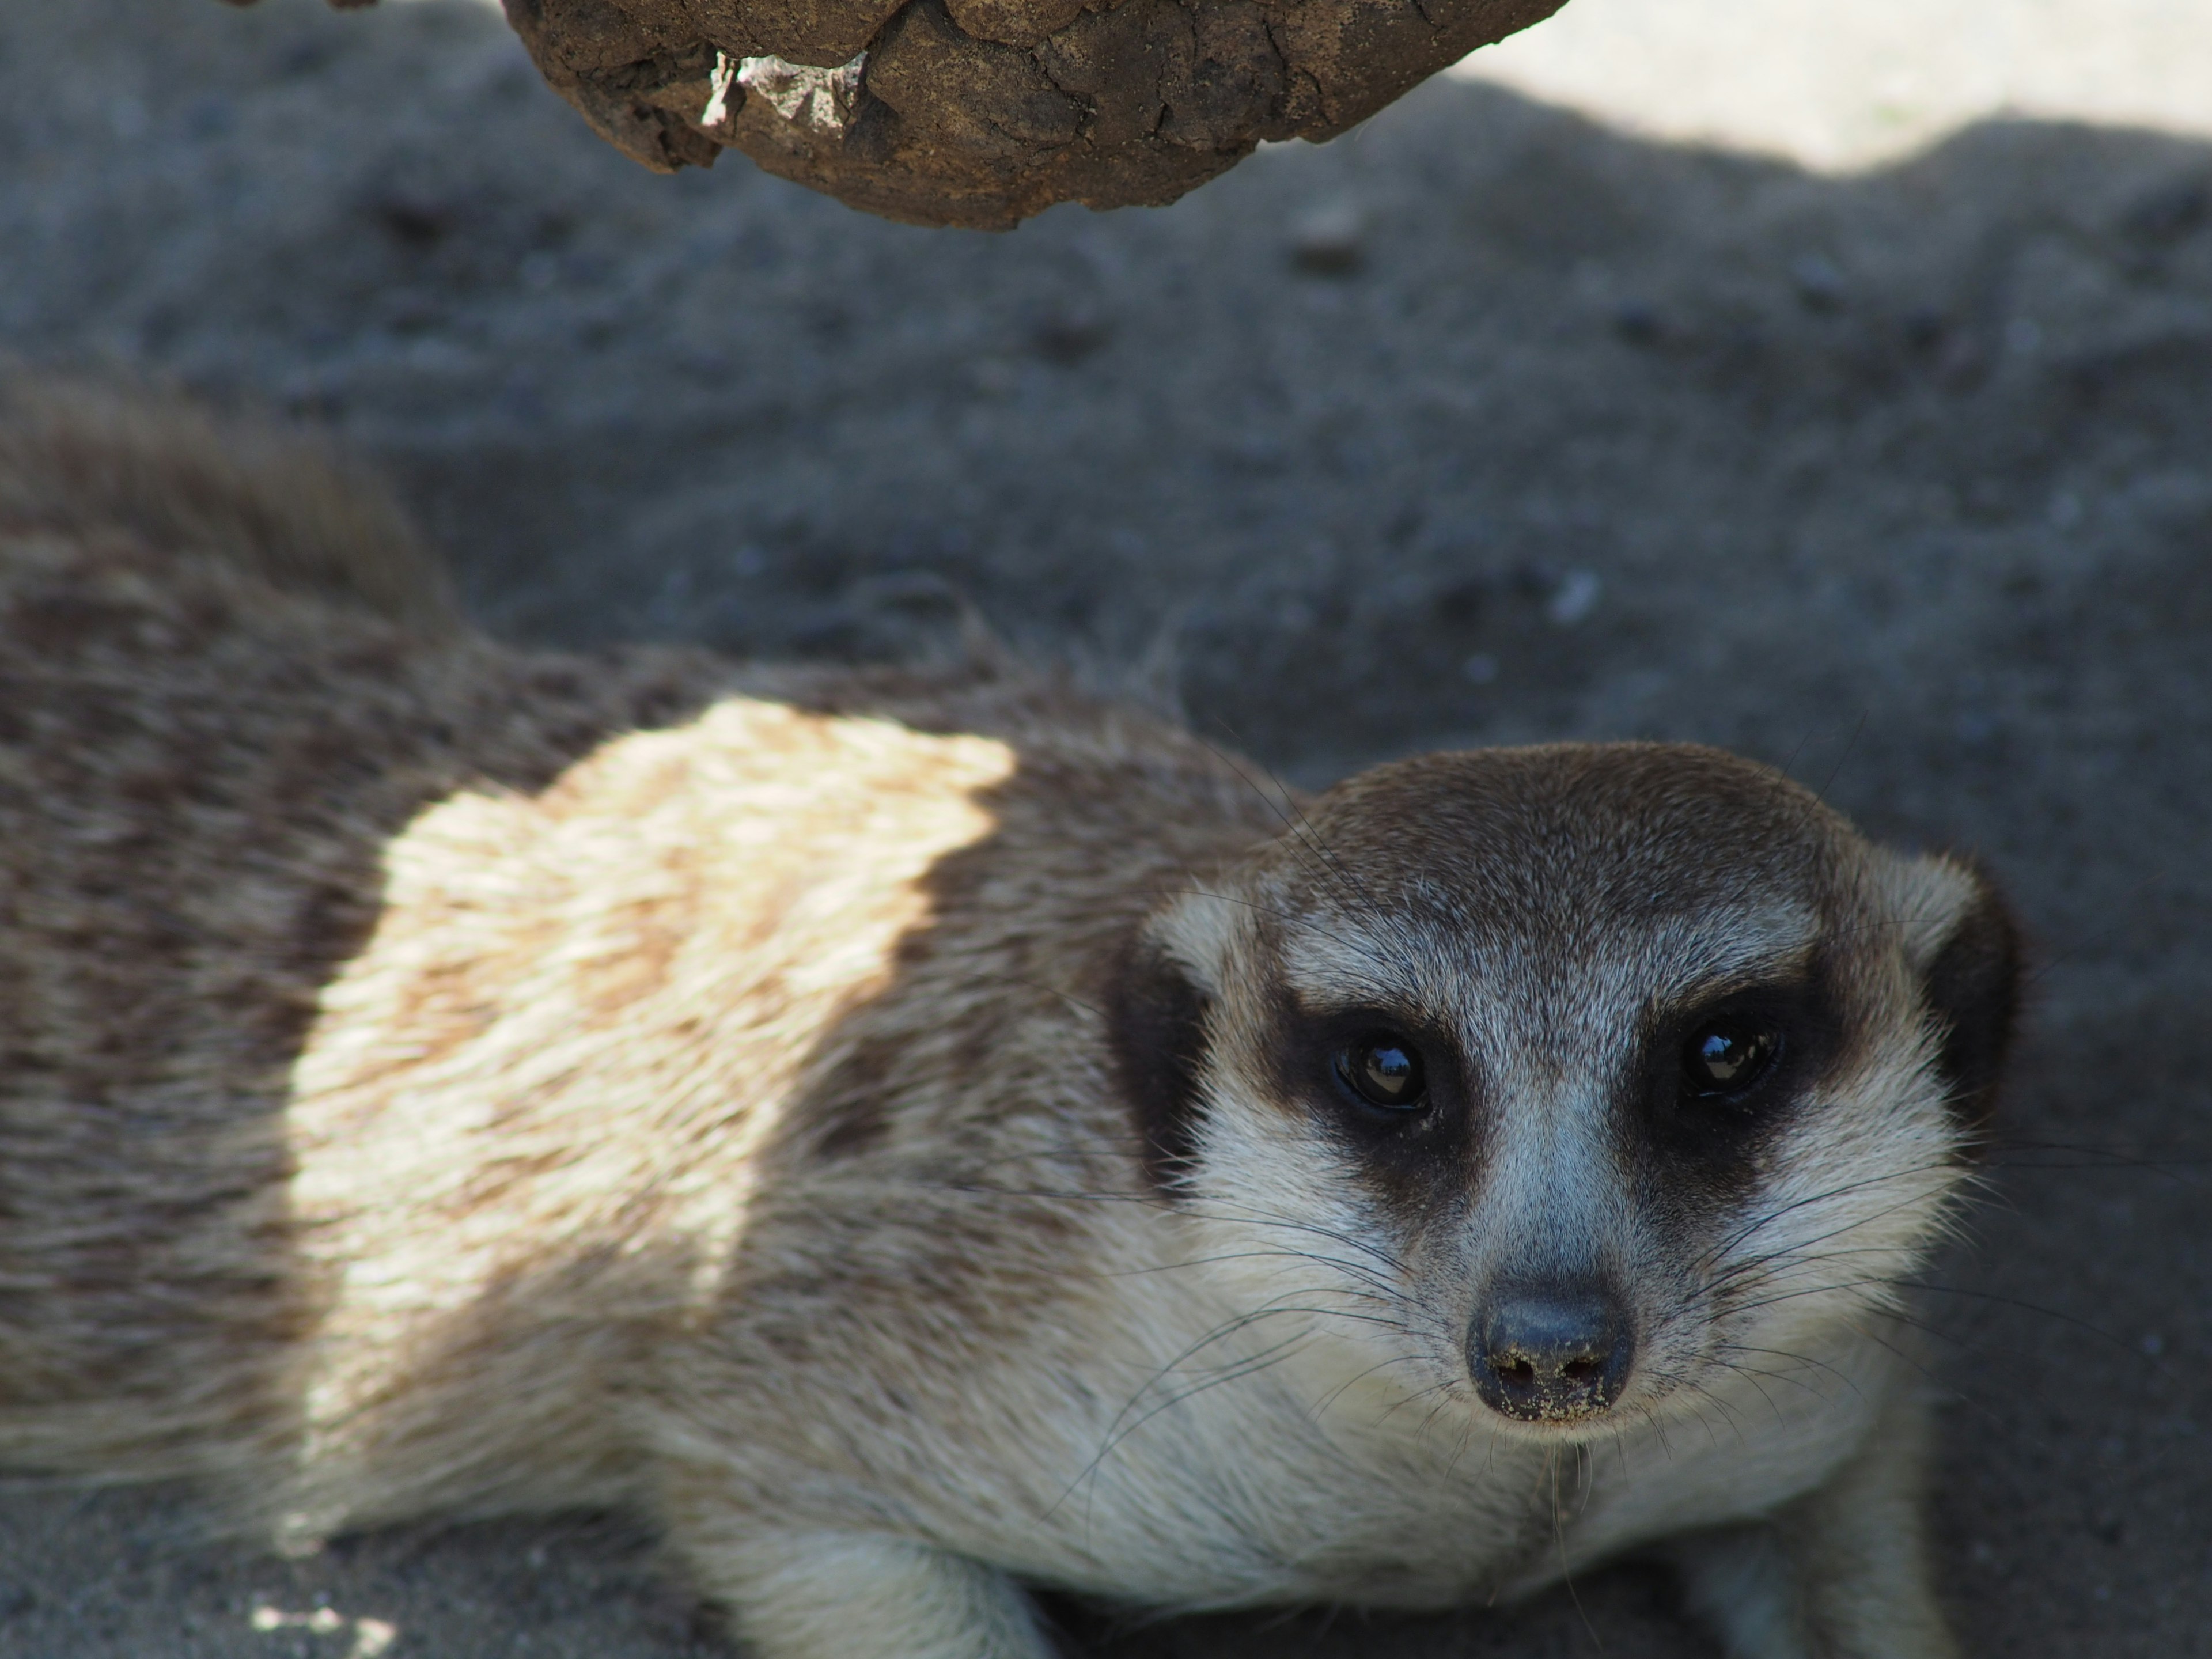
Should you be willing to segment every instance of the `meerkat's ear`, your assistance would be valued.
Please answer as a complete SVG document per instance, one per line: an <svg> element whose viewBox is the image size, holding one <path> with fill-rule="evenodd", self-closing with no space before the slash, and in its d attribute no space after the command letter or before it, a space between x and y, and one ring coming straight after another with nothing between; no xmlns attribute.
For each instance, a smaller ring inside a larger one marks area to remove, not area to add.
<svg viewBox="0 0 2212 1659"><path fill-rule="evenodd" d="M2019 1002L2022 948L2019 928L2001 894L1979 865L1949 854L1894 859L1890 879L1907 957L1920 981L1923 1000L1939 1032L1938 1063L1954 1110L1971 1130L1979 1131L1988 1121L2011 1040Z"/></svg>
<svg viewBox="0 0 2212 1659"><path fill-rule="evenodd" d="M1113 1062L1139 1145L1146 1174L1164 1194L1174 1197L1195 1155L1209 1017L1215 1000L1209 988L1169 941L1174 928L1156 916L1133 930L1120 956L1108 1009Z"/></svg>

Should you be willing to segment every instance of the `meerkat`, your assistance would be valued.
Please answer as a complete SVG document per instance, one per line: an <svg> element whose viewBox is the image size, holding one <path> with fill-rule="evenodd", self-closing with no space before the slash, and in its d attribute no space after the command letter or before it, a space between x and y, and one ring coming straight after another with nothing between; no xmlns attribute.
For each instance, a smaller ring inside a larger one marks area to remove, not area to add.
<svg viewBox="0 0 2212 1659"><path fill-rule="evenodd" d="M1422 1610L1515 1598L1624 1555L1663 1555L1731 1656L1928 1659L1952 1653L1923 1546L1923 1386L1893 1317L1966 1181L2012 1024L2018 946L2002 902L1969 862L1885 851L1771 769L1698 746L1582 743L1423 756L1298 796L1170 724L993 660L918 670L772 669L677 648L524 651L475 635L384 498L311 446L225 430L181 407L18 392L0 445L0 1455L14 1466L108 1480L197 1476L229 1515L296 1540L397 1522L617 1505L647 1516L744 1645L767 1659L1041 1659L1053 1646L1034 1589L1167 1611L1329 1601Z"/></svg>

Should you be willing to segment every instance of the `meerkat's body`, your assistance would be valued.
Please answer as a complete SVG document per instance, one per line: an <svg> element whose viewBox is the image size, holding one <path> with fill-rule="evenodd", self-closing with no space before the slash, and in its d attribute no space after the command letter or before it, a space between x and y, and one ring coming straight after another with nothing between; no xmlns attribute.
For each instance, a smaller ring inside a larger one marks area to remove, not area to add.
<svg viewBox="0 0 2212 1659"><path fill-rule="evenodd" d="M1173 1608L1321 1601L1427 1607L1518 1594L1632 1548L1670 1549L1737 1653L1926 1656L1948 1653L1917 1545L1918 1415L1911 1368L1869 1323L1939 1225L2009 1011L2009 937L1976 878L1872 850L1801 790L1711 751L1619 745L1434 757L1371 772L1310 803L1283 801L1176 729L1010 673L767 673L675 650L579 658L507 651L452 628L382 530L323 533L257 473L223 474L191 422L130 428L95 405L1 453L0 735L0 1456L98 1475L198 1473L282 1532L605 1504L645 1511L763 1654L1030 1659L1046 1650L1019 1583ZM1622 1103L1700 997L1783 1055L1758 1121ZM1553 1309L1604 1304L1606 1381L1521 1384L1498 1309ZM1342 1090L1344 1055L1414 1053L1427 1091L1404 1112ZM193 526L142 506L198 490Z"/></svg>

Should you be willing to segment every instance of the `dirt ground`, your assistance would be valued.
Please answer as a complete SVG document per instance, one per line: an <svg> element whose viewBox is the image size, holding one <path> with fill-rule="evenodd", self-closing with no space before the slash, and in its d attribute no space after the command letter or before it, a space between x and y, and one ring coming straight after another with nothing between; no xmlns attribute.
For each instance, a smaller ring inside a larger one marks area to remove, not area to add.
<svg viewBox="0 0 2212 1659"><path fill-rule="evenodd" d="M2185 132L2189 85L2212 111L2211 2L2014 0L2045 90L2078 58L2096 125L1995 118L1913 150L1939 119L1782 117L1766 156L1676 141L1726 127L1725 77L1772 102L1768 49L1829 61L1804 38L1667 35L1659 0L1612 0L1610 15L1673 45L1630 48L1657 101L1601 121L1479 80L1441 79L1334 146L1273 149L1171 210L1099 216L1060 209L1006 238L883 225L744 168L655 179L592 140L477 0L411 0L341 17L297 0L241 12L185 0L8 0L0 9L0 349L38 362L126 364L325 421L382 459L454 561L477 617L512 637L580 643L644 634L776 655L877 657L931 648L969 605L1036 653L1178 689L1194 720L1307 782L1408 749L1571 735L1698 738L1783 763L1888 838L1978 848L2015 896L2041 951L2032 1020L1976 1242L1929 1276L1947 1413L1936 1499L1944 1583L1973 1656L2212 1656L2212 143ZM512 1654L655 1659L725 1650L652 1571L650 1542L598 1520L374 1535L293 1562L194 1539L186 1498L12 1489L0 1495L0 1651L63 1659L486 1659ZM1116 1656L1677 1656L1699 1652L1657 1579L1623 1569L1518 1611L1421 1620L1225 1619L1093 1638ZM1522 85L1565 87L1584 57L1528 52ZM1896 158L1859 173L1809 171L1857 146ZM1986 69L1982 36L1929 29Z"/></svg>

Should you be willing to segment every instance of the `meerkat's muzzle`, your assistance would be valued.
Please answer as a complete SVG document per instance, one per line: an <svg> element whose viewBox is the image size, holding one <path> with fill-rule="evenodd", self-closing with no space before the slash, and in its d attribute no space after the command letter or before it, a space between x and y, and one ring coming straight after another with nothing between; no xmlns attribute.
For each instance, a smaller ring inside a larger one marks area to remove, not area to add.
<svg viewBox="0 0 2212 1659"><path fill-rule="evenodd" d="M1472 1379L1481 1399L1504 1416L1530 1422L1569 1422L1602 1414L1617 1401L1631 1369L1635 1345L1630 1323L1616 1298L1599 1287L1586 1284L1525 1284L1504 1288L1477 1316L1470 1328L1467 1352Z"/></svg>

